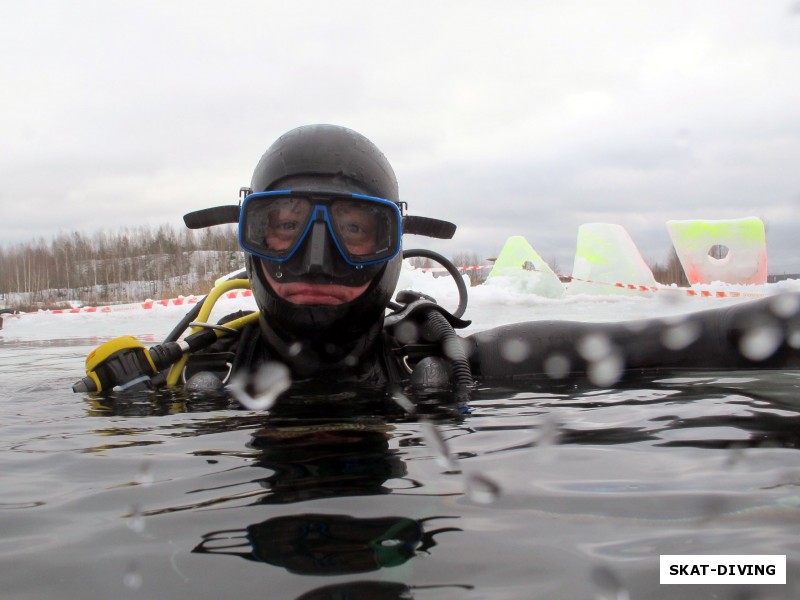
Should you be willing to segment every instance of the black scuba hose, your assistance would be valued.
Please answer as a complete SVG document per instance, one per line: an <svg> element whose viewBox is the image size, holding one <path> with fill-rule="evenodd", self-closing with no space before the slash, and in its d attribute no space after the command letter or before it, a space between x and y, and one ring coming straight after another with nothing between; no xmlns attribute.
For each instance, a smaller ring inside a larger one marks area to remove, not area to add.
<svg viewBox="0 0 800 600"><path fill-rule="evenodd" d="M429 310L426 316L427 324L430 328L434 338L441 344L444 355L449 359L453 369L453 382L458 386L470 387L473 383L472 373L464 346L461 339L450 324L438 310Z"/></svg>
<svg viewBox="0 0 800 600"><path fill-rule="evenodd" d="M453 315L459 318L463 315L466 310L468 301L468 292L461 273L454 264L442 255L433 251L425 249L412 249L403 251L403 259L418 257L431 259L441 264L448 271L455 281L459 294L459 304Z"/></svg>
<svg viewBox="0 0 800 600"><path fill-rule="evenodd" d="M451 362L453 370L454 383L459 386L471 386L474 382L465 349L461 339L455 332L453 328L444 316L436 310L428 310L426 315L427 323L432 330L433 335L436 340L440 341L443 353Z"/></svg>
<svg viewBox="0 0 800 600"><path fill-rule="evenodd" d="M469 362L462 340L455 332L452 326L442 314L436 310L427 310L426 319L434 338L441 343L442 351L452 364L454 383L460 386L470 386L474 383ZM422 249L404 250L403 259L416 257L429 258L444 266L453 278L459 291L459 304L453 316L460 318L466 310L468 299L467 289L461 274L452 262L440 254L430 250Z"/></svg>

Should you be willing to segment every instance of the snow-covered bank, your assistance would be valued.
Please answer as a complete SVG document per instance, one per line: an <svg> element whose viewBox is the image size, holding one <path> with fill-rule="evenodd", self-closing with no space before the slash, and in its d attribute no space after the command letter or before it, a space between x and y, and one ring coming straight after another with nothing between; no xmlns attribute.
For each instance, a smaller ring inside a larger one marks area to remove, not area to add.
<svg viewBox="0 0 800 600"><path fill-rule="evenodd" d="M800 279L755 286L735 286L720 284L690 288L699 293L689 296L686 288L664 288L654 292L642 292L623 295L569 295L556 299L531 294L523 280L504 278L496 278L482 285L468 288L469 302L464 318L473 321L466 334L504 324L533 320L616 321L679 315L720 306L743 302L785 291L800 291ZM70 312L45 311L5 317L0 340L39 340L73 338L99 338L106 339L128 334L142 337L144 341L160 341L193 305L197 298L189 296L153 302L142 302ZM430 295L449 310L455 310L458 304L458 290L449 276L439 277L418 270L404 269L397 289L413 289ZM245 289L221 296L212 312L212 320L240 309L255 310L255 302Z"/></svg>

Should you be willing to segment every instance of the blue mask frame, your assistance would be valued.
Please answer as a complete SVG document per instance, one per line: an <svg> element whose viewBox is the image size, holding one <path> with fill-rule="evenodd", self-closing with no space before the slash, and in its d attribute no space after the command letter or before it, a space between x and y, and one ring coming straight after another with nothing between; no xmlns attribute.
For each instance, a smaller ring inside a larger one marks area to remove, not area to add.
<svg viewBox="0 0 800 600"><path fill-rule="evenodd" d="M277 190L249 194L243 201L240 212L238 237L239 243L243 250L266 261L282 263L291 259L310 237L315 224L324 223L336 248L345 262L354 267L360 267L383 263L393 259L401 250L403 216L400 206L391 200L362 194L327 191L289 190ZM354 200L378 205L389 219L388 231L385 232L386 245L374 253L361 256L352 254L340 240L329 209L338 200ZM263 227L251 224L259 207L270 201L274 201L283 198L303 198L311 202L311 210L302 231L286 250L274 251L259 241L263 238Z"/></svg>

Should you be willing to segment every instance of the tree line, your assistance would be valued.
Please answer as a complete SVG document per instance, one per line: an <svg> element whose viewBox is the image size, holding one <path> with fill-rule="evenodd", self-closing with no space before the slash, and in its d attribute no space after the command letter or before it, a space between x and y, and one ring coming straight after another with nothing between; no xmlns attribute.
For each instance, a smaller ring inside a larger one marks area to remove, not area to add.
<svg viewBox="0 0 800 600"><path fill-rule="evenodd" d="M242 267L243 261L235 230L232 226L211 228L197 231L163 225L155 228L146 226L110 231L103 230L90 235L79 232L63 233L55 236L48 242L42 238L8 247L0 246L0 304L9 304L18 309L51 308L77 302L88 304L134 302L149 298L157 299L179 294L206 293L217 277Z"/></svg>
<svg viewBox="0 0 800 600"><path fill-rule="evenodd" d="M102 230L91 235L77 232L59 234L47 242L43 238L9 247L0 246L0 308L4 305L20 310L62 307L77 303L91 305L136 302L149 298L156 299L183 295L207 293L218 276L243 268L243 259L234 226L220 226L197 231L163 225L155 228L146 226L109 231ZM684 273L673 248L663 264L655 263L650 266L657 281L664 284L688 285ZM453 262L459 267L492 264L473 252L454 255ZM467 271L473 285L480 285L489 273L488 268ZM436 267L429 259L415 259L412 263L419 267ZM558 273L559 266L552 261L551 267Z"/></svg>

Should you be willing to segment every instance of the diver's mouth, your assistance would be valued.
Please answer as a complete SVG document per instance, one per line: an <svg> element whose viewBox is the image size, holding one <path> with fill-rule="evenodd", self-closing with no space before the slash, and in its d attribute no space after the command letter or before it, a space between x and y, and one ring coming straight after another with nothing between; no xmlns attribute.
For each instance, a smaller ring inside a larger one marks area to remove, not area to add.
<svg viewBox="0 0 800 600"><path fill-rule="evenodd" d="M356 299L369 287L369 282L359 286L353 287L336 284L311 283L299 281L297 282L281 283L269 275L266 269L261 269L271 287L279 297L294 304L307 305L337 305L346 303Z"/></svg>

